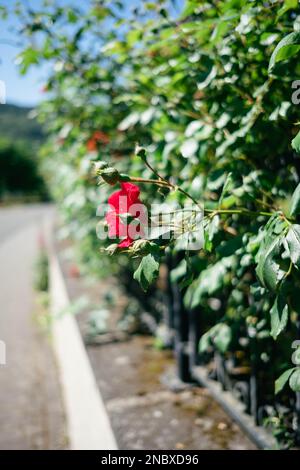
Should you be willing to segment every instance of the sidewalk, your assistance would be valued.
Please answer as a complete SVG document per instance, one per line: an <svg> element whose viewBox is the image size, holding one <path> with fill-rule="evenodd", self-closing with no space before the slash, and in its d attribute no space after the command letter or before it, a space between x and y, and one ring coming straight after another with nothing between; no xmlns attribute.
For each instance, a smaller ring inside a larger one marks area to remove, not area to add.
<svg viewBox="0 0 300 470"><path fill-rule="evenodd" d="M36 295L32 287L33 267L38 251L38 240L44 218L51 217L51 209L47 207L25 206L20 208L0 209L0 339L6 343L7 364L0 367L0 449L59 449L66 448L67 442L65 431L64 413L60 393L57 370L49 338L39 328L34 318L37 308L35 301Z"/></svg>

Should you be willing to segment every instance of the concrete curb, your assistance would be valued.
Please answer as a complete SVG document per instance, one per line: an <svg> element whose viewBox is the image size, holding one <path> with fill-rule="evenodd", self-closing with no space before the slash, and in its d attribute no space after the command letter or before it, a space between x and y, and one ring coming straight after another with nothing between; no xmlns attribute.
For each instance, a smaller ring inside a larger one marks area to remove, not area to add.
<svg viewBox="0 0 300 470"><path fill-rule="evenodd" d="M68 434L71 450L116 450L117 446L110 422L91 367L76 321L72 315L67 313L53 322L53 337L55 352L57 357L66 413ZM49 242L49 251L51 314L56 315L68 306L70 302L66 287L53 242Z"/></svg>

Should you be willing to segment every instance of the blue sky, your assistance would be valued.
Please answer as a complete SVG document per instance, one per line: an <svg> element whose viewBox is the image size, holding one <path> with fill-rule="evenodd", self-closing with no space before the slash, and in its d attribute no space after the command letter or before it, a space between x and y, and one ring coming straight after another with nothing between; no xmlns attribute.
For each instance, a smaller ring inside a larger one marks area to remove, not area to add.
<svg viewBox="0 0 300 470"><path fill-rule="evenodd" d="M21 48L16 45L17 39L11 30L17 25L17 21L15 17L12 17L4 21L1 20L0 35L0 80L5 81L6 91L6 102L30 106L36 105L42 98L42 94L40 91L41 87L42 89L44 72L38 68L33 69L25 76L21 76L15 63L15 59ZM1 6L8 6L12 4L12 2L7 0L1 1Z"/></svg>
<svg viewBox="0 0 300 470"><path fill-rule="evenodd" d="M6 89L6 102L24 106L35 106L45 97L41 91L47 76L47 67L31 67L25 76L19 74L18 67L15 63L16 57L23 47L16 44L20 39L15 37L12 31L18 24L18 20L14 15L10 15L8 19L4 21L0 19L0 80L4 81ZM42 4L42 0L22 0L35 9ZM58 4L70 4L74 6L82 4L82 0L60 0ZM14 2L11 0L1 0L0 5L10 8ZM87 4L89 0L84 0Z"/></svg>
<svg viewBox="0 0 300 470"><path fill-rule="evenodd" d="M0 19L0 80L5 81L6 91L6 102L24 106L34 106L40 102L45 96L41 91L47 76L47 67L31 67L25 76L21 76L15 63L15 58L22 49L22 44L20 47L16 43L21 40L11 31L19 24L16 16L10 15L9 19L4 21ZM59 0L59 5L68 4L74 6L82 6L82 0ZM35 9L42 4L42 0L21 0ZM11 7L14 2L13 0L0 0L0 6ZM128 6L132 7L134 3L143 0L128 0ZM84 0L84 5L87 6L90 0ZM177 0L177 4L182 4L184 0Z"/></svg>
<svg viewBox="0 0 300 470"><path fill-rule="evenodd" d="M10 45L0 44L0 55L1 59L0 68L0 80L5 81L6 91L6 99L7 103L12 103L20 105L33 106L37 104L43 97L40 91L43 85L45 73L44 71L38 68L33 69L25 76L20 76L17 67L14 63L15 56L17 55L19 49Z"/></svg>

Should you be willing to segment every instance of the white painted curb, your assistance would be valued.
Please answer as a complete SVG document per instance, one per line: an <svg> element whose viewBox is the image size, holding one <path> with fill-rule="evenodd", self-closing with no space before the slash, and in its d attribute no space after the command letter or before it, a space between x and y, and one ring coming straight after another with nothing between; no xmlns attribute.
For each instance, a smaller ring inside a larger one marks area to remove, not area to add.
<svg viewBox="0 0 300 470"><path fill-rule="evenodd" d="M57 356L66 414L69 442L72 450L116 450L117 446L110 422L85 349L77 323L71 314L66 313L53 322L53 338L55 351ZM60 265L52 243L50 243L49 257L50 261L50 286L51 311L54 316L67 307L70 303Z"/></svg>

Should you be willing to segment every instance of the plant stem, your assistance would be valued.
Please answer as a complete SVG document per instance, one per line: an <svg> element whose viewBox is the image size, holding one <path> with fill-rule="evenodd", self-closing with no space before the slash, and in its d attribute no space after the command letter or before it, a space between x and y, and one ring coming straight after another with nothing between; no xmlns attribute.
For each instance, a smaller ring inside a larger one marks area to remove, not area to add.
<svg viewBox="0 0 300 470"><path fill-rule="evenodd" d="M149 179L147 179L139 177L130 177L129 176L128 181L133 182L143 183L150 184L154 184L159 185L170 188L170 184L167 182L163 180Z"/></svg>
<svg viewBox="0 0 300 470"><path fill-rule="evenodd" d="M179 191L180 193L184 195L197 205L200 209L202 212L203 210L203 209L200 205L196 199L194 199L191 195L181 188L177 186L174 186L174 189Z"/></svg>
<svg viewBox="0 0 300 470"><path fill-rule="evenodd" d="M288 271L285 273L284 278L285 279L291 274L293 266L293 262L291 260L290 263Z"/></svg>
<svg viewBox="0 0 300 470"><path fill-rule="evenodd" d="M197 200L191 196L188 192L168 181L164 179L159 176L160 179L147 179L139 177L129 177L128 180L130 181L149 184L154 184L169 188L171 190L175 190L179 192L192 201L205 215L209 215L211 217L222 214L226 214L231 215L235 214L240 215L244 215L254 217L262 216L267 217L272 217L274 214L274 212L260 211L255 211L249 210L245 208L233 209L203 209ZM294 221L290 219L283 214L284 219L289 223ZM155 174L158 175L150 165L150 167Z"/></svg>
<svg viewBox="0 0 300 470"><path fill-rule="evenodd" d="M197 201L187 192L181 188L172 183L165 178L160 175L152 166L148 161L145 155L143 159L143 160L145 164L159 179L157 180L157 184L159 184L163 183L171 189L179 191L183 195L188 198L202 210L202 209Z"/></svg>
<svg viewBox="0 0 300 470"><path fill-rule="evenodd" d="M252 211L245 208L241 208L239 209L210 209L206 209L205 208L204 213L210 214L213 216L221 214L236 214L243 215L256 216L254 217L261 216L265 216L270 217L274 215L274 213L272 212L258 211Z"/></svg>
<svg viewBox="0 0 300 470"><path fill-rule="evenodd" d="M149 169L157 176L160 181L165 181L163 182L169 183L166 179L159 174L150 164L146 158L145 157L144 162Z"/></svg>

